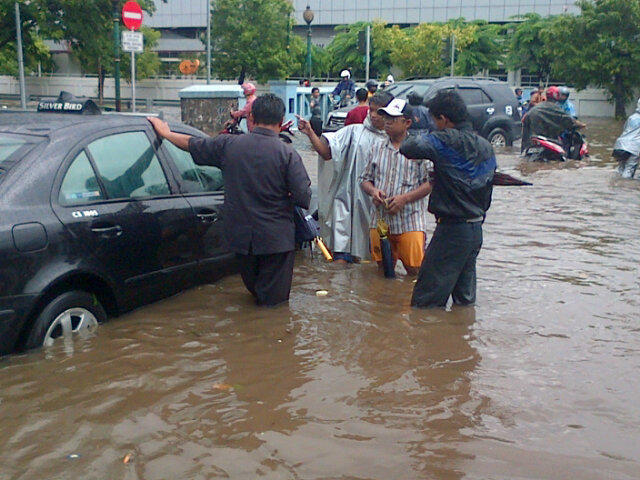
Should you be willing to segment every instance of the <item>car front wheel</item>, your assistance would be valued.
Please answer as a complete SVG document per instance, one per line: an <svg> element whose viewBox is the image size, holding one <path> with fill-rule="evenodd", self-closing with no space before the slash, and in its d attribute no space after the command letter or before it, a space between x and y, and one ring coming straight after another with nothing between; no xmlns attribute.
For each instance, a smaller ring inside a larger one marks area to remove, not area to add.
<svg viewBox="0 0 640 480"><path fill-rule="evenodd" d="M500 147L511 146L513 142L511 137L505 129L499 127L493 129L489 134L487 138L493 147Z"/></svg>
<svg viewBox="0 0 640 480"><path fill-rule="evenodd" d="M37 318L25 343L25 348L29 349L52 345L57 338L70 338L77 335L82 336L95 331L99 323L104 322L107 318L106 312L95 296L83 291L69 291L58 296L48 303Z"/></svg>

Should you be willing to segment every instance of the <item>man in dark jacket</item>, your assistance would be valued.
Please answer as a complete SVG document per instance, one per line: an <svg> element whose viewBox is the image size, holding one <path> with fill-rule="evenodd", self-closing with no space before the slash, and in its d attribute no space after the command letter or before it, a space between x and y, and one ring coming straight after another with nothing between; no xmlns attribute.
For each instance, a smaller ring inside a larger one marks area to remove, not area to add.
<svg viewBox="0 0 640 480"><path fill-rule="evenodd" d="M476 297L476 259L482 245L482 224L491 202L493 177L496 167L496 160L492 147L486 140L474 133L468 119L468 113L462 98L455 91L441 91L427 104L438 130L432 134L409 137L401 147L400 152L410 159L430 159L434 165L433 189L429 199L428 210L436 216L437 225L424 257L413 293L411 304L417 307L444 307L451 295L454 303L464 305L474 304Z"/></svg>
<svg viewBox="0 0 640 480"><path fill-rule="evenodd" d="M225 200L223 214L225 225L225 236L229 247L237 256L243 281L260 305L275 305L288 300L293 273L294 253L294 224L293 213L294 205L307 209L311 198L310 181L301 159L294 149L280 140L278 135L285 111L284 102L270 93L257 98L253 104L251 114L255 126L251 133L243 135L220 135L216 137L196 137L172 132L166 123L156 118L148 118L159 137L167 139L183 150L190 152L196 164L217 166L222 169L225 183Z"/></svg>

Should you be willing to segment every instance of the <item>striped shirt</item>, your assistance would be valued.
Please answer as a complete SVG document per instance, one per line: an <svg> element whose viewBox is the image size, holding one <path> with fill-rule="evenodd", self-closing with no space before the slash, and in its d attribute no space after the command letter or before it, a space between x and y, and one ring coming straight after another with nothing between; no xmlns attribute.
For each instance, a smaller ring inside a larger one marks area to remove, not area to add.
<svg viewBox="0 0 640 480"><path fill-rule="evenodd" d="M429 161L416 161L410 160L400 153L398 149L393 146L390 140L387 139L378 143L372 150L372 154L360 178L360 182L369 181L377 188L381 190L386 194L387 198L412 191L429 180ZM428 218L427 205L427 196L414 202L406 204L401 211L393 215L386 213L383 206L383 219L388 223L391 234L400 234L415 231L421 231L426 232ZM380 209L374 208L375 213L372 217L371 228L375 228Z"/></svg>

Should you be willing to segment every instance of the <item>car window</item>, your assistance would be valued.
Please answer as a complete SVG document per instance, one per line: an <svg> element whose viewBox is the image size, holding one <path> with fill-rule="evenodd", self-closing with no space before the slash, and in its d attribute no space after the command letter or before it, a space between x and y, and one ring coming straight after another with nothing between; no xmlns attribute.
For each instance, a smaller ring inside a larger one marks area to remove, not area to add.
<svg viewBox="0 0 640 480"><path fill-rule="evenodd" d="M179 148L169 142L164 142L174 162L180 173L184 185L188 193L211 192L220 191L224 189L224 184L222 172L218 167L212 166L201 166L195 164L190 153Z"/></svg>
<svg viewBox="0 0 640 480"><path fill-rule="evenodd" d="M14 137L13 138L5 135L1 135L0 138L0 164L5 161L15 152L26 143L26 139Z"/></svg>
<svg viewBox="0 0 640 480"><path fill-rule="evenodd" d="M93 158L108 198L135 198L170 194L169 185L153 148L148 138L143 131L116 134L101 138L89 144L87 148Z"/></svg>
<svg viewBox="0 0 640 480"><path fill-rule="evenodd" d="M481 89L477 88L460 88L456 89L462 98L466 105L480 105L488 102L488 97L483 93Z"/></svg>
<svg viewBox="0 0 640 480"><path fill-rule="evenodd" d="M410 93L414 92L415 93L420 96L423 97L423 101L425 95L429 89L430 85L414 85L411 89L406 92L406 94L403 94L403 97L408 97Z"/></svg>
<svg viewBox="0 0 640 480"><path fill-rule="evenodd" d="M409 91L410 89L414 87L414 85L410 84L395 84L397 85L392 85L387 87L384 91L385 91L391 94L395 97L398 97Z"/></svg>
<svg viewBox="0 0 640 480"><path fill-rule="evenodd" d="M59 202L63 205L71 205L87 203L89 201L104 199L97 178L93 169L85 152L83 150L73 161L66 173L62 182L59 194Z"/></svg>
<svg viewBox="0 0 640 480"><path fill-rule="evenodd" d="M33 137L26 135L17 135L2 133L0 136L0 181L2 181L4 172L8 170L12 165L27 155L27 153L38 143L44 140L39 137Z"/></svg>

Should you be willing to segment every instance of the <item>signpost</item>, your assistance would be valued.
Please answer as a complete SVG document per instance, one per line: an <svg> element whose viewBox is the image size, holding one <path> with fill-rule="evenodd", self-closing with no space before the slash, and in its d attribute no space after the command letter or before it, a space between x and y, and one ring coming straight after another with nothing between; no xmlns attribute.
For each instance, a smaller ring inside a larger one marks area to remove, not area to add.
<svg viewBox="0 0 640 480"><path fill-rule="evenodd" d="M131 51L131 71L132 93L132 102L131 104L132 112L136 112L135 102L136 98L135 93L135 52L143 52L143 37L142 33L134 31L139 29L142 23L143 16L141 7L136 2L131 0L125 3L122 10L122 17L124 25L131 31L122 31L122 45L123 51Z"/></svg>

